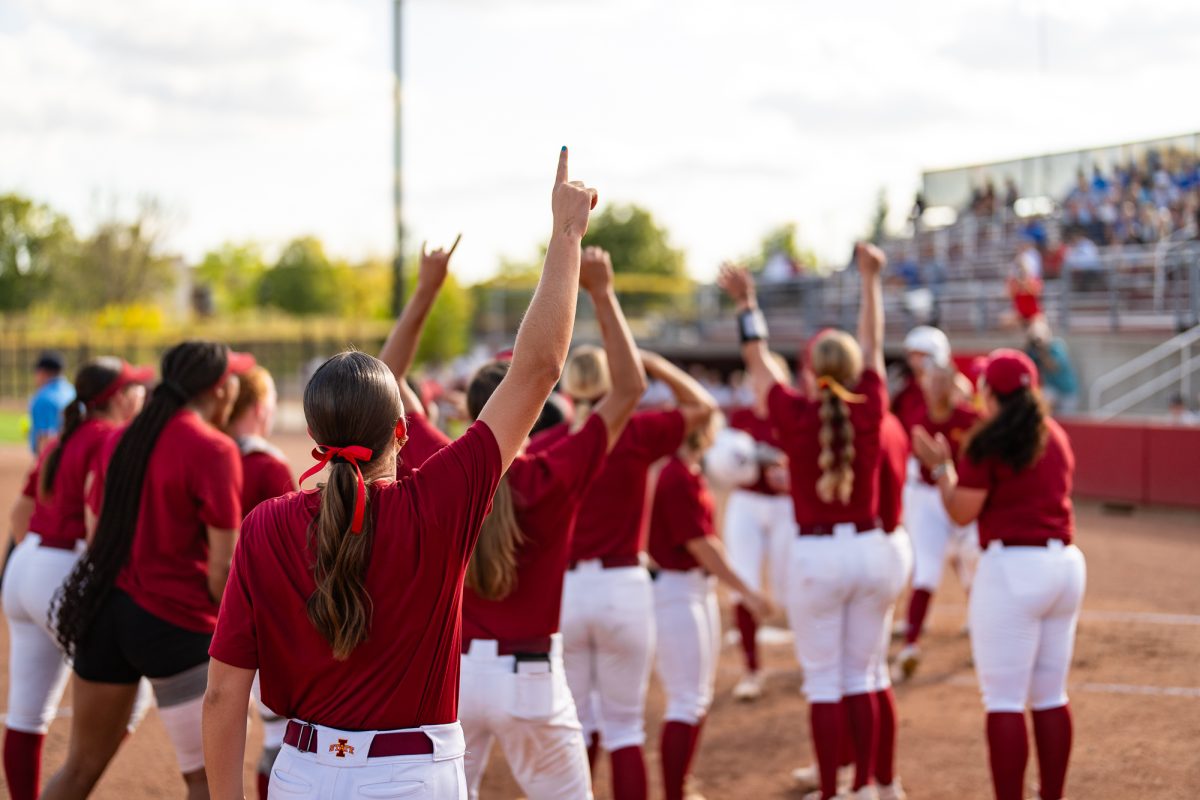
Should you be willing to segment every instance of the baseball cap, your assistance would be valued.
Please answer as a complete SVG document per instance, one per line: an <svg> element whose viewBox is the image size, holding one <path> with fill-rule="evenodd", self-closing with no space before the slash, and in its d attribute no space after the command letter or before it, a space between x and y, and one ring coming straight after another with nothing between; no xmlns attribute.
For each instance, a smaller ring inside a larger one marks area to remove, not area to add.
<svg viewBox="0 0 1200 800"><path fill-rule="evenodd" d="M1038 373L1036 365L1025 353L1017 350L1002 348L991 352L984 370L984 379L993 392L1000 394L1008 394L1024 387L1035 387L1038 382Z"/></svg>
<svg viewBox="0 0 1200 800"><path fill-rule="evenodd" d="M95 397L90 401L90 405L95 406L103 403L110 399L127 386L134 384L149 384L154 378L154 369L146 366L139 367L130 365L128 362L122 361L121 370L113 381Z"/></svg>
<svg viewBox="0 0 1200 800"><path fill-rule="evenodd" d="M909 331L904 340L904 347L905 351L921 353L929 356L935 365L941 367L948 366L950 362L951 348L950 343L944 332L931 326L918 326Z"/></svg>
<svg viewBox="0 0 1200 800"><path fill-rule="evenodd" d="M51 350L41 352L34 366L34 370L43 370L60 372L65 369L65 362L63 357L59 352Z"/></svg>
<svg viewBox="0 0 1200 800"><path fill-rule="evenodd" d="M240 375L245 373L256 366L257 362L254 356L247 352L241 352L230 349L227 358L226 375L233 374Z"/></svg>

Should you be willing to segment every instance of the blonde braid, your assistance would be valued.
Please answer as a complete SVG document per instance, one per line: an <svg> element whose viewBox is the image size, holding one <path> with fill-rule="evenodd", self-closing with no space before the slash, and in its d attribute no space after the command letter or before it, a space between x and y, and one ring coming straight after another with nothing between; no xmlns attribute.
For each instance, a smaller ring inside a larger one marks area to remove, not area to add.
<svg viewBox="0 0 1200 800"><path fill-rule="evenodd" d="M854 445L854 430L845 402L829 388L821 388L821 403L818 413L821 424L818 434L820 448L818 463L821 473L817 483L817 493L823 503L839 502L844 505L849 504L854 484L854 472L853 465L856 451ZM834 446L837 441L841 444L840 452L835 453Z"/></svg>

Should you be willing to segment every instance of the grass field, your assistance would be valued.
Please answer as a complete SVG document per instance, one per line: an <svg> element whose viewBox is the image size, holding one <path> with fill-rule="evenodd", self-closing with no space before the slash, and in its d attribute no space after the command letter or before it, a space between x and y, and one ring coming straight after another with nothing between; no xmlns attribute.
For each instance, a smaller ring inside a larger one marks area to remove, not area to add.
<svg viewBox="0 0 1200 800"><path fill-rule="evenodd" d="M23 413L5 409L0 409L0 444L14 444L24 441L26 434L25 430L26 426Z"/></svg>

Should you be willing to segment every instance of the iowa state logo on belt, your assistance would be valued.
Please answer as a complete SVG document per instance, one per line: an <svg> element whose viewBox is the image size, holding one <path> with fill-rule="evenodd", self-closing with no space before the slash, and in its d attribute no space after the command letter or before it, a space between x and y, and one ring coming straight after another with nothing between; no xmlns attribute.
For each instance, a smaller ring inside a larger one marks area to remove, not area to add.
<svg viewBox="0 0 1200 800"><path fill-rule="evenodd" d="M336 758L345 758L347 754L354 755L354 747L348 743L348 739L338 739L337 743L329 745L328 751L335 754Z"/></svg>

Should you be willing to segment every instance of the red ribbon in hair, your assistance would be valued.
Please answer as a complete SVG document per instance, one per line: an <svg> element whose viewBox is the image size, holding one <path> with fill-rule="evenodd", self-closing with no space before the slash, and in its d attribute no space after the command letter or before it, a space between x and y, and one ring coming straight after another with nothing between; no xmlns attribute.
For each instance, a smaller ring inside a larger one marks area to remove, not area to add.
<svg viewBox="0 0 1200 800"><path fill-rule="evenodd" d="M340 458L353 465L357 479L357 484L354 515L351 526L351 533L360 534L363 528L365 512L366 486L360 467L360 462L369 462L374 455L370 449L356 445L344 447L328 447L319 445L312 452L313 458L317 459L317 463L302 475L299 482L301 486L306 479L320 472L333 458Z"/></svg>

